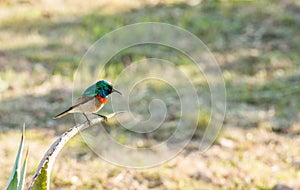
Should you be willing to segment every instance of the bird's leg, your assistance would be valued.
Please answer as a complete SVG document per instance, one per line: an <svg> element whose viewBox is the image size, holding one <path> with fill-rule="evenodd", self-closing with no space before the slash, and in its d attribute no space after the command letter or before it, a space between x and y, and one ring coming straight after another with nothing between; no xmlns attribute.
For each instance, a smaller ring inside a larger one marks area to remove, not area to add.
<svg viewBox="0 0 300 190"><path fill-rule="evenodd" d="M90 126L91 126L91 122L90 121L85 113L82 113L87 120L87 121L89 125Z"/></svg>
<svg viewBox="0 0 300 190"><path fill-rule="evenodd" d="M107 117L106 116L95 113L93 113L93 114L103 118L106 123L107 121Z"/></svg>

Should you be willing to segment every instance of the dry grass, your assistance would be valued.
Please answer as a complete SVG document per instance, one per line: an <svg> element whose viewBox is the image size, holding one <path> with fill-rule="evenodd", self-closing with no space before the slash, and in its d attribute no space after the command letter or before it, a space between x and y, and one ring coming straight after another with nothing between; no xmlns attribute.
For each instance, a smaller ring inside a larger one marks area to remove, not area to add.
<svg viewBox="0 0 300 190"><path fill-rule="evenodd" d="M82 56L91 43L106 33L120 26L141 21L158 21L172 23L183 27L197 35L210 47L220 64L226 82L228 95L228 109L223 130L216 143L205 154L200 154L197 149L199 138L202 134L197 132L191 143L174 159L158 167L142 170L126 169L109 164L93 154L78 136L70 142L57 159L52 176L52 189L127 189L272 189L275 184L284 184L296 189L300 189L300 150L299 126L300 120L300 93L299 84L300 80L299 33L300 24L299 15L300 7L298 1L292 1L236 3L227 0L223 4L192 1L188 4L177 1L80 1L0 1L0 148L0 189L4 188L14 161L21 132L19 129L25 121L27 128L26 141L30 149L27 184L35 171L42 156L57 136L74 124L70 116L56 122L51 119L54 114L71 104L72 82L73 72L77 67ZM208 120L206 113L200 113L201 121L198 130L202 130ZM133 59L139 59L140 55L133 55Z"/></svg>
<svg viewBox="0 0 300 190"><path fill-rule="evenodd" d="M226 127L218 143L210 148L206 153L202 154L196 151L198 145L198 141L192 141L186 148L186 150L181 153L174 159L158 167L147 169L127 169L112 165L102 160L91 152L83 143L79 136L72 140L67 147L63 150L54 166L54 170L52 176L52 188L57 189L110 189L114 188L121 189L125 187L129 187L129 189L183 189L223 189L224 187L232 189L247 189L251 188L258 189L271 189L276 183L283 183L292 187L299 187L299 160L300 156L297 147L300 146L300 140L293 131L300 126L293 126L290 133L285 135L272 133L268 130L262 127L245 130L236 128ZM30 159L28 165L29 174L26 182L28 184L39 161L44 153L56 137L54 130L28 130L26 134L27 137L26 142L30 148ZM1 182L5 182L13 164L14 158L16 151L12 145L19 140L20 134L15 132L7 132L0 135L0 141L3 148L0 150L2 173L0 177ZM5 183L1 183L1 187L4 187Z"/></svg>

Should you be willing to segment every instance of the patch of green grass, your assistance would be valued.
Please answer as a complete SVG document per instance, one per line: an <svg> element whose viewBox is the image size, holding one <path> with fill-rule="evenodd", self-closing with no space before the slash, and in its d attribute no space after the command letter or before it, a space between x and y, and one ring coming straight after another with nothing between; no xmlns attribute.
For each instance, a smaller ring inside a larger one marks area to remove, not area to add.
<svg viewBox="0 0 300 190"><path fill-rule="evenodd" d="M284 2L262 1L240 2L232 1L203 1L197 5L191 5L184 3L171 4L147 5L134 9L125 6L120 12L118 6L113 7L114 13L102 11L102 7L92 7L89 11L83 12L79 10L74 12L68 12L69 7L65 6L67 13L53 12L48 13L35 7L34 11L21 11L16 15L4 20L0 19L0 57L1 97L6 100L1 102L1 127L11 128L18 125L14 119L25 120L38 127L62 125L69 126L71 117L58 121L49 121L49 116L56 115L51 112L66 108L70 102L67 91L73 83L64 78L71 79L82 57L89 46L101 37L111 31L128 24L151 21L164 22L180 26L199 37L217 57L226 80L228 102L231 107L228 112L233 111L243 112L244 110L235 110L235 105L248 105L258 109L275 110L274 118L282 119L294 122L299 122L300 100L299 78L300 48L299 38L300 23L296 1ZM163 184L154 184L162 181L174 188L187 188L194 189L200 185L214 189L230 188L247 189L254 187L260 189L273 189L264 181L268 181L268 176L262 176L250 183L246 183L239 175L245 165L252 164L255 170L261 166L266 170L270 167L262 164L261 157L250 158L257 153L257 147L261 148L265 146L263 142L254 144L243 137L238 138L232 135L227 137L238 145L233 149L227 148L233 158L237 155L238 161L223 161L215 158L224 153L219 150L216 155L208 155L206 159L210 166L216 165L230 171L233 176L224 186L192 178L185 174L179 178L174 177L173 170L174 166L155 173L134 174L135 176L144 175L140 181L153 181L153 188L168 188ZM72 176L74 172L63 170L63 174L59 172L55 173L54 187L75 188L102 188L119 175L122 169L114 169L109 165L99 166L99 161L93 163L93 157L87 161L75 162L81 154L87 154L87 145L75 139L68 144L67 152L58 162L59 166L67 168L74 168L78 165L85 169L79 172L92 177L86 179L82 178L82 184L75 185L69 178L65 178L65 174ZM209 89L204 78L191 66L191 61L184 55L168 47L160 46L149 46L145 47L137 46L125 50L114 56L107 65L106 76L114 79L126 65L126 60L133 62L146 58L167 58L197 82L197 88L208 93ZM119 127L117 122L112 122L109 130L121 144L136 140L128 130ZM171 114L169 124L164 131L159 131L150 137L140 136L137 139L161 140L168 136L176 125L172 122L180 117L177 112ZM199 114L199 120L195 138L201 137L208 124L210 114L206 109L206 104ZM297 169L276 175L278 180L297 179ZM160 85L150 85L149 89L169 95L175 92L170 88L166 88ZM35 140L51 141L49 136L33 132L32 137L36 144L44 144ZM280 150L280 144L293 144L288 137L275 146ZM14 134L2 134L0 140L7 141ZM290 166L284 153L282 159L275 162L284 162L286 168ZM237 122L229 125L240 127L239 122L242 118L236 117L232 119ZM43 95L36 95L39 90L48 89L47 94ZM60 85L63 92L51 90ZM145 96L143 104L148 105L149 96ZM16 11L7 3L6 8L12 12ZM86 166L93 167L92 173L88 173ZM211 176L223 178L222 172L216 172L218 176ZM2 155L7 155L10 142ZM14 2L15 5L23 6L22 2ZM279 154L273 152L263 157ZM27 6L35 6L30 0ZM251 156L243 155L248 151ZM29 173L33 175L32 166ZM276 139L286 137L276 136ZM172 170L168 175L167 169ZM266 138L270 138L271 132ZM259 130L256 135L260 135ZM219 144L215 147L223 146ZM108 172L109 176L105 177Z"/></svg>
<svg viewBox="0 0 300 190"><path fill-rule="evenodd" d="M197 128L201 130L201 131L206 130L204 129L208 126L210 119L210 112L209 112L206 110L201 110L198 118L198 123Z"/></svg>
<svg viewBox="0 0 300 190"><path fill-rule="evenodd" d="M243 102L248 104L255 105L262 107L266 107L269 108L273 106L276 110L276 116L283 118L293 118L299 109L298 104L295 104L299 99L298 95L300 94L300 89L298 84L300 80L298 72L289 76L281 77L275 77L263 84L259 85L248 84L242 83L232 86L232 84L227 85L228 100L235 103L239 102Z"/></svg>
<svg viewBox="0 0 300 190"><path fill-rule="evenodd" d="M273 190L273 187L269 186L271 185L265 184L259 184L258 186L257 184L257 189L262 190Z"/></svg>

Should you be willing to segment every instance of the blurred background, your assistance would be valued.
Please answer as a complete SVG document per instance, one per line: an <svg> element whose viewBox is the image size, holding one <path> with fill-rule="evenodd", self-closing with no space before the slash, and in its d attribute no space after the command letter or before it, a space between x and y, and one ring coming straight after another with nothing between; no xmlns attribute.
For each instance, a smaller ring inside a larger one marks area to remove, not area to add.
<svg viewBox="0 0 300 190"><path fill-rule="evenodd" d="M48 0L0 0L0 169L0 189L4 189L14 162L23 123L27 125L26 142L30 149L27 176L27 185L44 153L56 138L67 129L74 125L73 117L70 116L60 120L51 120L54 115L72 104L73 75L82 57L91 44L107 33L122 26L139 22L153 21L174 24L191 32L201 39L212 52L221 68L227 89L227 110L223 129L212 147L202 155L198 151L199 140L210 119L209 111L204 109L200 111L198 127L190 143L177 157L159 167L137 170L118 167L99 159L78 136L71 140L57 159L52 176L52 189L134 189L281 189L288 187L295 189L300 188L300 85L300 4L297 0L255 1L240 2L236 1L210 1L192 0L188 1L172 0L110 1ZM134 50L124 52L110 61L117 65L106 73L110 76L132 62L148 56ZM127 141L129 131L118 129L114 121L107 122L111 133L115 135L119 142ZM164 132L151 136L142 136L144 144L162 138ZM199 82L199 87L207 88L207 84ZM191 77L196 77L191 70ZM180 61L183 65L185 60Z"/></svg>

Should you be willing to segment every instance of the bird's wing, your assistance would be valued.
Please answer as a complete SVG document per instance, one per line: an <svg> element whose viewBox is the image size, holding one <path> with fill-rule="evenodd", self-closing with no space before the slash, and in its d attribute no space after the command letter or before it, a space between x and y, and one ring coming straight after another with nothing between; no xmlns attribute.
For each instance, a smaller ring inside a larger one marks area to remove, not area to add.
<svg viewBox="0 0 300 190"><path fill-rule="evenodd" d="M84 91L82 96L75 100L75 101L72 107L73 107L73 108L85 103L92 99L99 94L99 88L96 87L96 83L90 86Z"/></svg>
<svg viewBox="0 0 300 190"><path fill-rule="evenodd" d="M83 96L94 97L98 95L99 93L99 88L96 87L96 84L94 84L90 86L83 92Z"/></svg>
<svg viewBox="0 0 300 190"><path fill-rule="evenodd" d="M93 96L88 96L82 95L82 96L75 100L75 101L72 107L73 107L73 108L85 103L94 98Z"/></svg>
<svg viewBox="0 0 300 190"><path fill-rule="evenodd" d="M62 117L67 114L73 109L78 106L87 102L94 98L95 97L91 97L82 95L82 96L75 100L75 103L72 105L74 106L72 106L63 112L53 117L55 119Z"/></svg>

